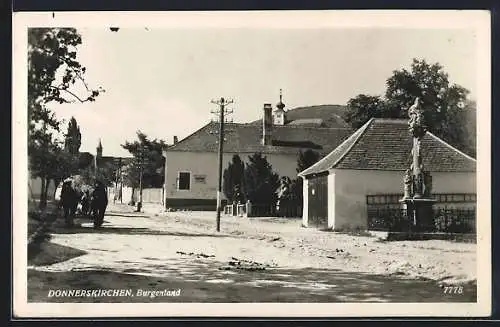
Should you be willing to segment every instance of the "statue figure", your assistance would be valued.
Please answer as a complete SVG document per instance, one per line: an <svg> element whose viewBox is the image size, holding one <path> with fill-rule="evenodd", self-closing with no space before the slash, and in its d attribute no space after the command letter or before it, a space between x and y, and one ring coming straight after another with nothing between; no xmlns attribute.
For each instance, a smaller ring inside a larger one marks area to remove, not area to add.
<svg viewBox="0 0 500 327"><path fill-rule="evenodd" d="M420 105L420 100L418 96L414 102L412 106L408 109L409 123L409 128L414 138L420 139L424 136L426 131L425 129L423 115L423 111Z"/></svg>
<svg viewBox="0 0 500 327"><path fill-rule="evenodd" d="M414 198L418 198L422 197L423 192L424 178L423 174L421 171L419 174L415 176L414 194Z"/></svg>
<svg viewBox="0 0 500 327"><path fill-rule="evenodd" d="M404 198L410 198L412 195L412 186L413 182L412 173L411 169L407 169L405 173L404 180Z"/></svg>
<svg viewBox="0 0 500 327"><path fill-rule="evenodd" d="M424 187L424 193L423 191L424 197L430 197L432 192L432 177L430 173L431 172L426 171L424 173L423 171Z"/></svg>

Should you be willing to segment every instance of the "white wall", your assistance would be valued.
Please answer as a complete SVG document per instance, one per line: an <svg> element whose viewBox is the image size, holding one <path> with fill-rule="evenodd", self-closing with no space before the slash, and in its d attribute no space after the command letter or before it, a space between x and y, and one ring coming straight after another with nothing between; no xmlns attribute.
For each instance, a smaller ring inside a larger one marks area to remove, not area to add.
<svg viewBox="0 0 500 327"><path fill-rule="evenodd" d="M41 194L41 179L37 177L38 178L30 178L28 181L28 197L31 198L35 199L39 199ZM50 181L47 194L48 200L52 200L53 198L56 187L53 181Z"/></svg>
<svg viewBox="0 0 500 327"><path fill-rule="evenodd" d="M304 227L308 227L308 211L309 213L308 206L308 198L309 200L308 194L309 180L303 178L303 211L302 224Z"/></svg>
<svg viewBox="0 0 500 327"><path fill-rule="evenodd" d="M166 178L165 183L165 198L188 199L216 199L216 195L218 184L218 158L217 153L207 152L195 152L167 151L166 154L165 174ZM263 154L271 164L274 171L281 176L287 176L292 179L296 178L297 155ZM177 184L178 172L186 171L191 173L191 190L177 190ZM232 159L234 153L224 153L223 160L223 171L227 168L229 163ZM195 183L194 175L204 175L206 183ZM244 154L244 153L238 154L243 161L247 162L249 156L253 155L253 153Z"/></svg>
<svg viewBox="0 0 500 327"><path fill-rule="evenodd" d="M335 207L335 211L329 211L329 214L334 212L334 217L329 217L334 223L334 229L338 230L367 227L367 212L366 195L370 195L394 193L403 193L403 183L402 183L404 172L394 171L360 170L350 170L339 169L330 171L335 177L331 179L334 183L334 188L333 197L329 196L334 203ZM433 193L476 193L476 178L475 173L453 173L431 172L433 179Z"/></svg>
<svg viewBox="0 0 500 327"><path fill-rule="evenodd" d="M143 188L142 201L144 203L162 203L163 189L161 188ZM122 203L127 203L131 200L132 192L132 188L130 187L123 186L122 191ZM115 191L115 187L108 187L108 199L111 203L114 201ZM136 189L134 195L134 200L138 202L139 196L139 189ZM119 199L116 200L119 201Z"/></svg>
<svg viewBox="0 0 500 327"><path fill-rule="evenodd" d="M328 186L327 184L328 190L328 200L327 204L328 206L327 210L328 216L328 226L326 226L330 229L334 229L335 228L336 218L336 203L335 199L336 185L336 174L332 173L331 173L327 176Z"/></svg>

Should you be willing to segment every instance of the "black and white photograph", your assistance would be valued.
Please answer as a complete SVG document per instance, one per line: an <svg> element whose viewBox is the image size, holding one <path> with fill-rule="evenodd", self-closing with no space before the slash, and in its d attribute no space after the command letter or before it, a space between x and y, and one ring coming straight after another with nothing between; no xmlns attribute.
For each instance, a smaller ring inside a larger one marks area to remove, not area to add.
<svg viewBox="0 0 500 327"><path fill-rule="evenodd" d="M13 251L14 315L21 317L158 316L488 316L491 312L490 114L490 17L488 11L331 11L195 12L53 12L13 14Z"/></svg>

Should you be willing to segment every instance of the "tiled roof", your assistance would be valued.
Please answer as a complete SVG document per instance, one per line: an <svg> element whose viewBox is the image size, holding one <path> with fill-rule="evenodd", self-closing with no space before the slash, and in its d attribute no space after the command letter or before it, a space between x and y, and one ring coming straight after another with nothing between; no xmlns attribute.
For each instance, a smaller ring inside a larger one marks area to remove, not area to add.
<svg viewBox="0 0 500 327"><path fill-rule="evenodd" d="M256 152L269 153L288 153L292 154L296 153L300 150L313 149L321 154L325 154L330 152L352 133L352 130L343 128L324 128L300 126L273 126L272 133L272 145L262 145L262 126L247 124L225 123L225 135L224 152L243 153L252 153ZM189 136L168 148L167 151L212 152L218 152L218 136L214 133L218 132L218 124L215 122L211 122Z"/></svg>
<svg viewBox="0 0 500 327"><path fill-rule="evenodd" d="M411 163L411 157L412 139L408 130L407 120L389 119L371 119L334 150L314 165L299 174L301 176L320 173L332 169L386 170L401 171L408 169ZM429 132L422 139L422 150L424 168L434 172L476 172L476 160L466 155Z"/></svg>
<svg viewBox="0 0 500 327"><path fill-rule="evenodd" d="M286 114L287 124L293 124L297 125L301 124L310 125L312 124L317 125L319 120L321 120L321 127L338 128L349 128L349 126L342 117L344 112L346 111L346 106L338 105L313 105L315 106L299 107L292 109L287 109ZM249 123L253 125L262 125L262 118Z"/></svg>

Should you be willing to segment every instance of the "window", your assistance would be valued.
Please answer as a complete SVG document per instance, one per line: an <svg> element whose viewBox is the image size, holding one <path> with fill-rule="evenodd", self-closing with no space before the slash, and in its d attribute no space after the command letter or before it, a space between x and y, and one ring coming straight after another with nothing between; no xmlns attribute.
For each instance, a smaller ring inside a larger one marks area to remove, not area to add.
<svg viewBox="0 0 500 327"><path fill-rule="evenodd" d="M178 183L178 189L181 190L189 190L190 188L190 182L191 176L190 172L179 172Z"/></svg>

